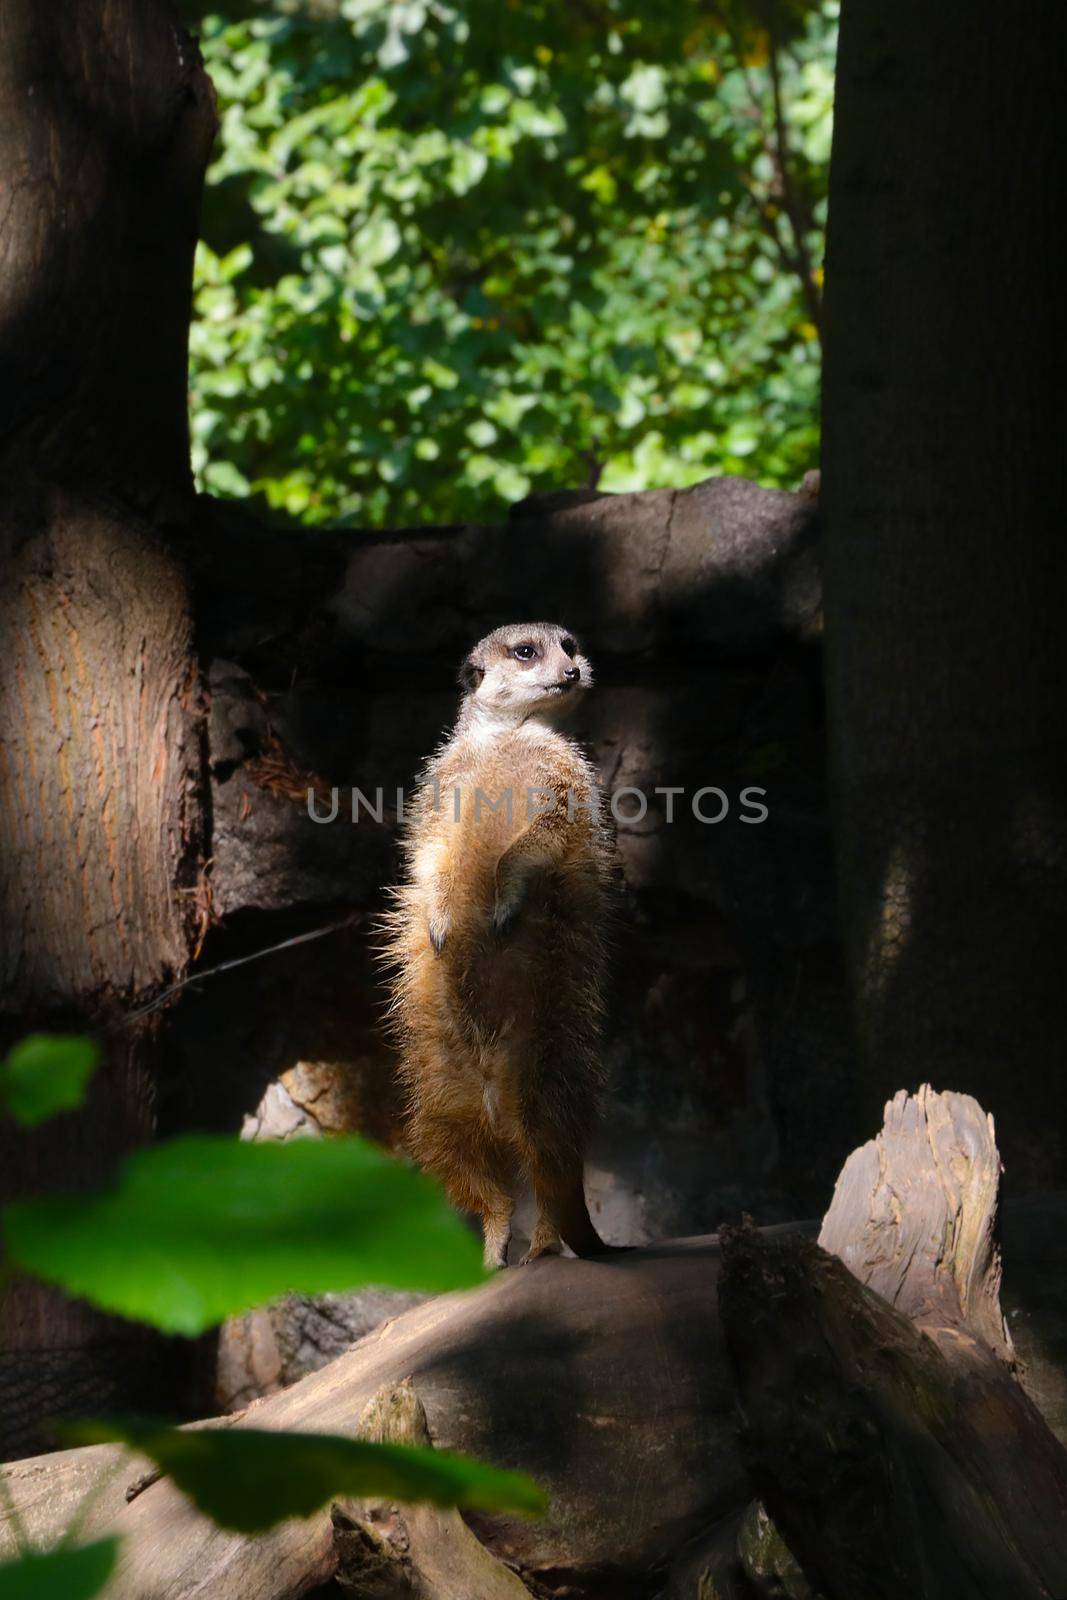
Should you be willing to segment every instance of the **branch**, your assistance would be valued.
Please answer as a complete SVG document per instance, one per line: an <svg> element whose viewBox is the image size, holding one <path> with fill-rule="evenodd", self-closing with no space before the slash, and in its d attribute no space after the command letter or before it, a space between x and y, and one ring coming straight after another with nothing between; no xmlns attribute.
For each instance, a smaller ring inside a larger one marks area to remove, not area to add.
<svg viewBox="0 0 1067 1600"><path fill-rule="evenodd" d="M777 203L785 214L792 238L791 244L783 238L775 219L769 216L753 182L746 185L755 203L759 224L778 249L787 268L798 278L809 317L816 329L821 332L821 298L807 241L809 225L791 178L791 157L782 95L777 41L772 8L767 7L766 26L769 38L769 75L771 84L774 126L773 136L767 132L760 92L745 63L742 40L733 25L727 30L746 87L751 117L757 128L761 145L773 169Z"/></svg>
<svg viewBox="0 0 1067 1600"><path fill-rule="evenodd" d="M791 173L792 156L789 149L787 126L783 104L777 36L774 24L774 8L772 3L767 9L767 25L770 42L769 67L774 119L774 145L770 155L774 164L783 207L788 218L793 237L793 255L811 321L821 333L821 298L807 241L810 223L793 183Z"/></svg>

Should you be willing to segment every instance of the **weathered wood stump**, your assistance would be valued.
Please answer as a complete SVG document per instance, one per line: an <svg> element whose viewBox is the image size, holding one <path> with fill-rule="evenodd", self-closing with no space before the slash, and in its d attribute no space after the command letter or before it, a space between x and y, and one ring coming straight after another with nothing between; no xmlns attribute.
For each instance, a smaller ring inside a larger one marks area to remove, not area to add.
<svg viewBox="0 0 1067 1600"><path fill-rule="evenodd" d="M914 1097L901 1093L888 1105L883 1133L848 1158L817 1244L808 1239L768 1240L749 1227L724 1234L719 1306L744 1418L743 1452L757 1490L813 1586L833 1600L1061 1600L1067 1593L1067 1454L1013 1374L1013 1349L999 1308L1000 1260L994 1237L1000 1165L991 1123L972 1098L922 1089Z"/></svg>
<svg viewBox="0 0 1067 1600"><path fill-rule="evenodd" d="M425 1505L402 1506L378 1500L336 1502L330 1510L337 1561L335 1580L342 1592L367 1600L442 1600L446 1596L466 1600L529 1600L530 1590L471 1533L458 1512ZM360 1435L376 1441L427 1446L432 1443L424 1409L410 1380L392 1388L385 1386L371 1400L360 1419Z"/></svg>

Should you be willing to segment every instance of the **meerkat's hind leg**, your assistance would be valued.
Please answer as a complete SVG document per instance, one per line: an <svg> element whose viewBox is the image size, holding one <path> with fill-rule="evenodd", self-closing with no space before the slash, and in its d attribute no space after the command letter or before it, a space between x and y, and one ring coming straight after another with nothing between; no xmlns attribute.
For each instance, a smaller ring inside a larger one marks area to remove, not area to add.
<svg viewBox="0 0 1067 1600"><path fill-rule="evenodd" d="M534 1175L534 1186L541 1214L548 1226L552 1227L576 1255L581 1257L607 1253L610 1248L599 1236L590 1218L585 1197L582 1165L579 1160L564 1166L539 1166ZM541 1231L540 1219L534 1237Z"/></svg>
<svg viewBox="0 0 1067 1600"><path fill-rule="evenodd" d="M483 1259L486 1269L490 1271L508 1266L507 1257L512 1234L512 1214L515 1206L512 1198L501 1191L499 1197L495 1196L488 1209L482 1211L484 1239L484 1250Z"/></svg>
<svg viewBox="0 0 1067 1600"><path fill-rule="evenodd" d="M450 1202L459 1210L476 1214L481 1218L484 1240L484 1263L488 1271L506 1265L515 1200L498 1171L499 1159L482 1144L471 1142L457 1118L416 1118L409 1132L409 1148L419 1164L439 1177Z"/></svg>
<svg viewBox="0 0 1067 1600"><path fill-rule="evenodd" d="M545 1210L539 1208L537 1219L527 1251L522 1259L522 1265L544 1256L561 1254L562 1245L558 1229Z"/></svg>

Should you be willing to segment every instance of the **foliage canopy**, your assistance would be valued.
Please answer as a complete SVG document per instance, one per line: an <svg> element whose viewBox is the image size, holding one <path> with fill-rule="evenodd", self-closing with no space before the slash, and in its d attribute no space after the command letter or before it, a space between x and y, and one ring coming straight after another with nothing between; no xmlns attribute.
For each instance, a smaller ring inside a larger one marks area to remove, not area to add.
<svg viewBox="0 0 1067 1600"><path fill-rule="evenodd" d="M257 494L290 516L363 525L489 517L497 499L594 480L607 489L686 484L723 470L791 486L816 462L819 347L816 327L837 0L685 0L666 8L654 0L292 0L289 6L226 5L197 21L206 63L220 95L221 131L208 182L191 348L194 460L203 487L222 494Z"/></svg>

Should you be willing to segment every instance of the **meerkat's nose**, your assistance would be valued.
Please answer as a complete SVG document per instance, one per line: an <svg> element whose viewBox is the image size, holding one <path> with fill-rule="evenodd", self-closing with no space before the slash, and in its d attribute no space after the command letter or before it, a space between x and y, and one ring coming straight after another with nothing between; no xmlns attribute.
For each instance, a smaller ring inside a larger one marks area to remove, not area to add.
<svg viewBox="0 0 1067 1600"><path fill-rule="evenodd" d="M575 682L579 680L581 675L580 669L576 666L572 665L564 669L564 679L569 682Z"/></svg>

